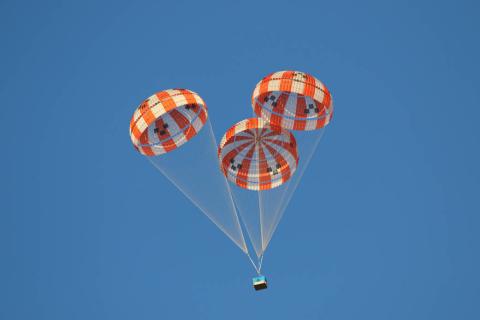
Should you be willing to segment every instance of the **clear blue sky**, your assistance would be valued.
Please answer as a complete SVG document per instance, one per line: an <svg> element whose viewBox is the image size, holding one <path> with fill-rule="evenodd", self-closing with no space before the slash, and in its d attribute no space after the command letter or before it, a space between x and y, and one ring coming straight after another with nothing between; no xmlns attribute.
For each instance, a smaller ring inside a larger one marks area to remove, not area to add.
<svg viewBox="0 0 480 320"><path fill-rule="evenodd" d="M0 1L0 133L3 138L0 184L0 320L131 319L479 319L480 137L478 123L480 115L479 8L475 1L278 1L246 2L166 1ZM254 272L244 255L205 217L132 148L128 134L130 116L138 103L157 90L184 86L200 93L207 103L217 137L232 124L250 115L250 95L256 82L267 73L285 68L310 72L325 82L335 97L336 114L271 243L264 266L272 287L257 294L249 285Z"/></svg>

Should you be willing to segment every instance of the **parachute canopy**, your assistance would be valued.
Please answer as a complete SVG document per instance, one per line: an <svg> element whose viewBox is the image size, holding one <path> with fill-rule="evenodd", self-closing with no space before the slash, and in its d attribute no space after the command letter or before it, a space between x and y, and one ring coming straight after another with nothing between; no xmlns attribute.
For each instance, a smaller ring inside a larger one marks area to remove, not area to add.
<svg viewBox="0 0 480 320"><path fill-rule="evenodd" d="M221 141L218 150L221 169L228 180L243 188L251 190L266 190L274 188L284 183L292 176L296 169L299 161L296 141L292 133L279 127L273 126L259 118L251 118L239 122L233 126L226 132Z"/></svg>
<svg viewBox="0 0 480 320"><path fill-rule="evenodd" d="M332 117L333 113L333 106L331 94L322 82L310 75L302 72L294 71L279 71L271 74L262 79L255 87L252 97L252 106L256 114L264 120L276 126L279 126L285 129L306 131L322 128L328 124Z"/></svg>
<svg viewBox="0 0 480 320"><path fill-rule="evenodd" d="M200 96L194 92L186 89L170 89L156 93L141 103L134 113L130 123L130 137L135 148L142 154L148 156L155 156L169 152L179 147L196 135L202 128L206 122L208 116L206 104Z"/></svg>

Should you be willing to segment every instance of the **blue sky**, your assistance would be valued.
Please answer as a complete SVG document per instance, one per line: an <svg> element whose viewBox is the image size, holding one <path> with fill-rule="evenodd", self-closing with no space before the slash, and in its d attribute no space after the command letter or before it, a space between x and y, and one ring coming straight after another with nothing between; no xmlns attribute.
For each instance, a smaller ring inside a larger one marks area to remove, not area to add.
<svg viewBox="0 0 480 320"><path fill-rule="evenodd" d="M0 6L0 116L4 141L0 167L0 319L9 319L421 319L480 319L479 202L480 179L479 86L480 63L478 5L473 1L329 1L188 2L182 1L69 1L1 1ZM229 126L251 114L249 99L255 83L267 73L285 69L294 69L312 73L326 83L334 95L336 113L303 180L289 206L265 257L264 268L271 285L267 291L255 293L250 286L253 270L245 256L145 160L131 148L127 126L136 104L157 90L181 86L199 92L209 106L211 120L218 138Z"/></svg>

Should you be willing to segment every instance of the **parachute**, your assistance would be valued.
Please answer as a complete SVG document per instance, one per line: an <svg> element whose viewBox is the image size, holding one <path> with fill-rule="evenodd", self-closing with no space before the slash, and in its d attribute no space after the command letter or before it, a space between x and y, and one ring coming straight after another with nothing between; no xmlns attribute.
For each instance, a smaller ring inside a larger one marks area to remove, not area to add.
<svg viewBox="0 0 480 320"><path fill-rule="evenodd" d="M135 148L142 154L148 156L154 156L163 154L171 151L179 147L188 141L200 131L206 122L208 115L206 105L200 96L190 90L182 89L172 89L159 92L146 99L135 111L130 123L130 137Z"/></svg>
<svg viewBox="0 0 480 320"><path fill-rule="evenodd" d="M135 149L148 158L152 164L190 200L248 256L260 278L254 278L255 289L261 288L258 279L262 279L261 287L266 289L266 280L260 273L265 252L276 229L323 135L326 126L331 122L333 115L333 102L332 95L324 84L312 75L297 71L282 71L268 74L256 85L251 98L252 108L256 117L240 121L227 130L217 146L209 118L207 106L199 95L187 89L172 89L159 92L142 102L135 112L130 123L130 136ZM191 166L193 156L196 164Z"/></svg>
<svg viewBox="0 0 480 320"><path fill-rule="evenodd" d="M222 170L229 181L236 183L240 187L251 190L265 190L274 188L282 184L289 179L291 175L295 172L298 162L298 155L296 147L296 142L293 134L279 127L272 127L266 122L258 118L250 118L242 121L236 124L227 131L221 140L218 152Z"/></svg>
<svg viewBox="0 0 480 320"><path fill-rule="evenodd" d="M279 126L285 129L294 130L306 131L318 129L325 127L330 121L333 115L333 105L331 95L324 84L314 77L306 73L295 71L279 71L271 74L263 78L256 86L252 96L252 107L257 115L273 125Z"/></svg>

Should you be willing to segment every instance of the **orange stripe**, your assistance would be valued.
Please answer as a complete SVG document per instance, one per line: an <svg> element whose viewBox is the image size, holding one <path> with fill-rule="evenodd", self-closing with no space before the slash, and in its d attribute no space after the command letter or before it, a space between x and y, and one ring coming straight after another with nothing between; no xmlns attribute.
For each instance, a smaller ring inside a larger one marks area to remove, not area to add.
<svg viewBox="0 0 480 320"><path fill-rule="evenodd" d="M270 74L261 81L259 91L259 95L263 94L268 92L268 84L269 84L271 77L272 79L272 74Z"/></svg>
<svg viewBox="0 0 480 320"><path fill-rule="evenodd" d="M288 94L286 93L281 93L277 100L276 101L276 107L272 107L272 113L269 121L271 124L281 126L283 117L288 99ZM273 112L277 113L279 114L274 114Z"/></svg>
<svg viewBox="0 0 480 320"><path fill-rule="evenodd" d="M259 100L254 102L254 111L257 116L262 117L262 106L260 102L257 101L263 101L264 97L268 95L264 94L259 96L258 96L256 100Z"/></svg>
<svg viewBox="0 0 480 320"><path fill-rule="evenodd" d="M324 92L323 101L321 101L322 104L328 107L330 107L331 103L331 95L327 88L325 86L323 92Z"/></svg>
<svg viewBox="0 0 480 320"><path fill-rule="evenodd" d="M283 75L280 81L280 91L287 92L291 92L292 82L292 80L294 72L292 71L286 71Z"/></svg>
<svg viewBox="0 0 480 320"><path fill-rule="evenodd" d="M145 147L141 147L143 153L148 156L154 156L155 154L152 150L152 148L148 146L143 146Z"/></svg>
<svg viewBox="0 0 480 320"><path fill-rule="evenodd" d="M182 91L182 93L185 98L187 102L187 104L191 104L198 105L197 101L195 99L194 95L190 92L188 92Z"/></svg>
<svg viewBox="0 0 480 320"><path fill-rule="evenodd" d="M268 164L268 163L265 156L264 147L264 142L260 142L259 153L259 180L260 190L264 190L272 188L271 187L271 177L270 173L267 172Z"/></svg>
<svg viewBox="0 0 480 320"><path fill-rule="evenodd" d="M148 130L145 130L143 134L141 136L139 140L141 145L146 145L150 144L150 143L148 135Z"/></svg>
<svg viewBox="0 0 480 320"><path fill-rule="evenodd" d="M139 139L141 137L142 133L138 128L136 125L134 127L133 125L132 132L133 136L137 139Z"/></svg>
<svg viewBox="0 0 480 320"><path fill-rule="evenodd" d="M297 98L297 106L295 116L297 118L305 118L306 116L305 112L306 106L306 101L304 96L298 95ZM293 130L305 130L306 125L306 121L302 120L299 120L295 119L293 125Z"/></svg>
<svg viewBox="0 0 480 320"><path fill-rule="evenodd" d="M276 153L274 149L271 146L267 145L265 146L274 157L277 163L279 163L281 167L279 171L282 176L282 183L286 181L290 178L290 167L288 163L279 152Z"/></svg>
<svg viewBox="0 0 480 320"><path fill-rule="evenodd" d="M246 128L249 129L254 129L258 128L258 118L249 118L246 123Z"/></svg>
<svg viewBox="0 0 480 320"><path fill-rule="evenodd" d="M199 114L199 118L200 118L202 124L205 124L207 119L207 114L205 110L205 109L202 108L202 109Z"/></svg>
<svg viewBox="0 0 480 320"><path fill-rule="evenodd" d="M153 150L148 144L150 144L148 133L148 127L147 127L144 132L140 134L139 141L141 145L139 148L141 148L141 151L146 155L150 156L154 156L155 154ZM139 132L141 132L137 130L139 129L136 130Z"/></svg>
<svg viewBox="0 0 480 320"><path fill-rule="evenodd" d="M319 102L315 101L314 100L316 108L320 109L319 110L318 117L315 128L321 128L326 125L325 124L328 119L328 117L326 113L326 107Z"/></svg>
<svg viewBox="0 0 480 320"><path fill-rule="evenodd" d="M248 174L251 162L252 161L248 159L252 157L252 156L255 150L255 145L253 142L251 148L247 153L241 164L242 168L237 172L237 177L236 182L237 184L242 183L241 178L245 179L248 178Z"/></svg>
<svg viewBox="0 0 480 320"><path fill-rule="evenodd" d="M311 75L307 74L304 75L306 75L306 79L303 81L305 82L303 94L312 98L314 98L315 88L315 80Z"/></svg>
<svg viewBox="0 0 480 320"><path fill-rule="evenodd" d="M142 117L147 125L147 129L155 120L155 116L151 110L149 109L148 109L143 113Z"/></svg>
<svg viewBox="0 0 480 320"><path fill-rule="evenodd" d="M176 106L175 102L173 100L168 92L163 91L156 94L158 98L162 103L162 104L167 112L175 108Z"/></svg>
<svg viewBox="0 0 480 320"><path fill-rule="evenodd" d="M228 130L225 135L226 139L227 142L230 138L232 138L235 133L235 130L236 126L234 126L229 129Z"/></svg>

